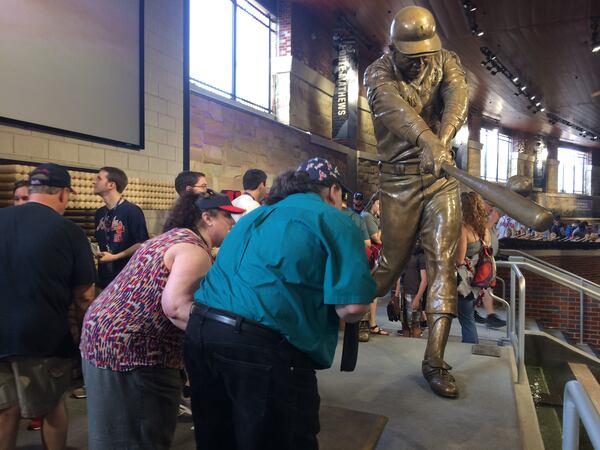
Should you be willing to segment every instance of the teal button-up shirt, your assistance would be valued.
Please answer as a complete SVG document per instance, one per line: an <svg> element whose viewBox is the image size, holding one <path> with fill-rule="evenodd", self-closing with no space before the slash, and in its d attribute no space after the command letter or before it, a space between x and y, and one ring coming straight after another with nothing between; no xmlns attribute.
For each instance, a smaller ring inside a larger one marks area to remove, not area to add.
<svg viewBox="0 0 600 450"><path fill-rule="evenodd" d="M375 285L370 274L363 241L357 228L348 217L326 203L315 193L292 194L274 205L260 207L240 219L223 242L215 263L195 294L196 301L212 307L229 311L260 323L279 332L294 346L308 355L321 367L331 367L337 341L339 319L333 306L337 304L369 304L374 297Z"/></svg>

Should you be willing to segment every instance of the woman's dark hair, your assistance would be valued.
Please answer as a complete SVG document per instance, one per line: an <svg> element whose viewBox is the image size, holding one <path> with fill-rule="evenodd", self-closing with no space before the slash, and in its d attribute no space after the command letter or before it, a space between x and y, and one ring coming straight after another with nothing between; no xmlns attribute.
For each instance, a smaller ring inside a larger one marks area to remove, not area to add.
<svg viewBox="0 0 600 450"><path fill-rule="evenodd" d="M198 221L201 219L202 213L207 212L213 217L218 214L218 209L199 209L195 204L195 202L198 198L206 196L215 195L210 193L202 193L186 192L179 197L170 210L167 218L163 227L163 232L166 232L174 228L186 228L191 230L197 232Z"/></svg>
<svg viewBox="0 0 600 450"><path fill-rule="evenodd" d="M287 196L298 193L307 193L311 192L320 194L322 190L329 186L326 184L317 183L309 179L308 172L298 172L291 170L281 174L275 179L269 192L269 196L266 200L266 204L270 205L274 204L286 198Z"/></svg>

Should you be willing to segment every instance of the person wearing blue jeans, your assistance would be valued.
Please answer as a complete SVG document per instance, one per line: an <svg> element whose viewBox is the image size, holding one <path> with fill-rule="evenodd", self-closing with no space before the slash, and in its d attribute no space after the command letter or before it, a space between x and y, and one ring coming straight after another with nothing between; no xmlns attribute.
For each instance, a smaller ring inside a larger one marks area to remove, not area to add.
<svg viewBox="0 0 600 450"><path fill-rule="evenodd" d="M472 292L465 297L459 294L458 297L458 319L461 326L462 343L469 343L478 344L479 342L475 319L474 318L474 302L475 298Z"/></svg>
<svg viewBox="0 0 600 450"><path fill-rule="evenodd" d="M458 276L458 317L462 331L462 342L478 344L478 338L474 314L474 304L475 296L480 294L481 288L471 285L481 249L483 245L491 246L491 234L487 226L487 213L481 196L475 191L461 193L462 224L461 235L457 245L456 260Z"/></svg>

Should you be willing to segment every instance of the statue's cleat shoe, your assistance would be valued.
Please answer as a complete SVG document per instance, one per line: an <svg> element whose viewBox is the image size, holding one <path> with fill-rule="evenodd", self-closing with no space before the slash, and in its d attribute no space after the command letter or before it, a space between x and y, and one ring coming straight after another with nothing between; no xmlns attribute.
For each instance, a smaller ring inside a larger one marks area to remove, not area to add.
<svg viewBox="0 0 600 450"><path fill-rule="evenodd" d="M451 368L448 364L442 361L442 365L434 364L438 367L431 366L429 362L423 360L422 369L423 374L433 392L443 397L450 398L457 398L459 394L454 377L448 372Z"/></svg>

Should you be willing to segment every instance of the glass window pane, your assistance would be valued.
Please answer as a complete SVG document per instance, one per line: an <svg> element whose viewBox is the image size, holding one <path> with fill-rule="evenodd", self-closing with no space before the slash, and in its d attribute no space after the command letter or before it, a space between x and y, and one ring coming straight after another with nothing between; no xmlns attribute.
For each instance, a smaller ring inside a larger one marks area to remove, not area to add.
<svg viewBox="0 0 600 450"><path fill-rule="evenodd" d="M509 143L504 136L498 141L498 177L496 181L501 181L505 182L508 178L509 159L510 153Z"/></svg>
<svg viewBox="0 0 600 450"><path fill-rule="evenodd" d="M236 78L236 95L239 100L245 100L269 110L270 73L269 68L269 28L242 9L238 7L237 24L236 66L237 71Z"/></svg>
<svg viewBox="0 0 600 450"><path fill-rule="evenodd" d="M585 163L583 158L578 157L574 166L574 193L583 193L584 169L584 165Z"/></svg>
<svg viewBox="0 0 600 450"><path fill-rule="evenodd" d="M559 178L558 183L559 187L559 191L568 193L589 194L591 191L591 181L588 173L590 164L588 152L583 152L567 148L558 148L559 172Z"/></svg>
<svg viewBox="0 0 600 450"><path fill-rule="evenodd" d="M228 93L232 93L232 41L233 37L232 28L232 2L228 0L190 0L190 77L203 83L208 88L212 87L218 89L213 91L222 95L218 90Z"/></svg>

